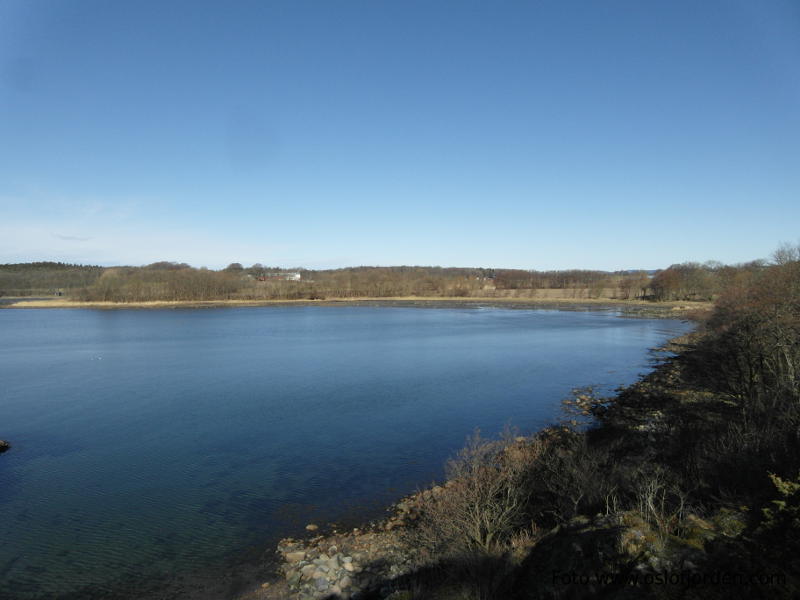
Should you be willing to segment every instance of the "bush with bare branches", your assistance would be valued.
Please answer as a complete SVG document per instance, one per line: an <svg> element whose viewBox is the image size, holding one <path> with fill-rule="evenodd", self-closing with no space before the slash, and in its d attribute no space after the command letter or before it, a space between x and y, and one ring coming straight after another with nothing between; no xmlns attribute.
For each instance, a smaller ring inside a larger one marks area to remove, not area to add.
<svg viewBox="0 0 800 600"><path fill-rule="evenodd" d="M467 445L447 465L448 484L441 493L428 499L423 507L420 522L414 533L417 544L437 557L476 554L493 554L508 546L512 539L520 539L521 531L530 529L529 500L528 495L531 466L542 453L544 442L539 439L515 439L509 436L499 440L482 439L477 431L468 441Z"/></svg>

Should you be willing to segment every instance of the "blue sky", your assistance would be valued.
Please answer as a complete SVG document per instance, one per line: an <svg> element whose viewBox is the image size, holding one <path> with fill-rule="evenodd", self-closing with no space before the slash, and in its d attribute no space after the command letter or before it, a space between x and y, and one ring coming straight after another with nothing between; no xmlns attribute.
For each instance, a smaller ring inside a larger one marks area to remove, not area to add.
<svg viewBox="0 0 800 600"><path fill-rule="evenodd" d="M216 268L234 261L315 268L401 264L535 268L656 268L687 260L737 262L768 256L780 242L798 242L800 231L800 3L716 1L449 2L413 1L159 2L2 0L0 7L0 262L56 260L97 264L141 264L167 259Z"/></svg>

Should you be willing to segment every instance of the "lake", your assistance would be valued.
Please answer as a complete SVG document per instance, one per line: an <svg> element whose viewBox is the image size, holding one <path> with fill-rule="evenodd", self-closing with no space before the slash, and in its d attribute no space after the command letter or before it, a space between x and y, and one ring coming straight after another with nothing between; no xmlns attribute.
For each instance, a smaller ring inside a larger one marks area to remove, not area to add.
<svg viewBox="0 0 800 600"><path fill-rule="evenodd" d="M595 384L609 390L635 380L653 361L650 349L691 328L681 321L621 318L617 312L340 306L290 306L282 307L151 310L0 310L0 437L12 441L12 449L0 457L0 598L88 598L141 597L149 587L182 580L186 586L252 560L280 536L300 533L306 523L381 517L384 505L442 476L444 460L458 450L475 427L492 436L509 423L528 433L558 420L560 403L573 387Z"/></svg>

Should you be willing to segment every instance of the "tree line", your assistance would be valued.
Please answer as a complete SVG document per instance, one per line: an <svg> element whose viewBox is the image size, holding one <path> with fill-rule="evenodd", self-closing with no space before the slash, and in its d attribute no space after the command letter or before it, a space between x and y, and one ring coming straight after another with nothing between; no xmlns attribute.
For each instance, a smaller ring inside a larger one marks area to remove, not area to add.
<svg viewBox="0 0 800 600"><path fill-rule="evenodd" d="M323 270L293 269L267 266L259 263L246 267L239 263L232 263L223 269L195 268L185 263L162 261L143 266L106 267L50 262L25 263L0 265L0 295L11 296L66 295L78 300L124 302L154 301L308 299L373 297L463 297L534 296L538 290L560 290L565 297L670 300L690 301L715 299L731 287L767 268L769 263L763 260L739 265L724 265L716 262L678 264L652 272L641 271L555 270L548 271L486 268L452 268L413 266L374 267L365 266ZM288 280L290 272L298 274L300 278Z"/></svg>
<svg viewBox="0 0 800 600"><path fill-rule="evenodd" d="M26 296L53 295L60 292L64 293L91 286L101 275L106 268L98 266L73 264L58 262L33 262L29 263L0 264L0 296Z"/></svg>

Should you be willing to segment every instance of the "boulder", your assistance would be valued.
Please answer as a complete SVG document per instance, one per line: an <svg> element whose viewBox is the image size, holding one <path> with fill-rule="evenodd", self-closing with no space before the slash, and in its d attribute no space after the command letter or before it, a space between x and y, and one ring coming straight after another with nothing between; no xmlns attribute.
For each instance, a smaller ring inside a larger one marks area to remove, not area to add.
<svg viewBox="0 0 800 600"><path fill-rule="evenodd" d="M4 440L0 440L0 453L2 453L10 449L11 446L10 443Z"/></svg>

